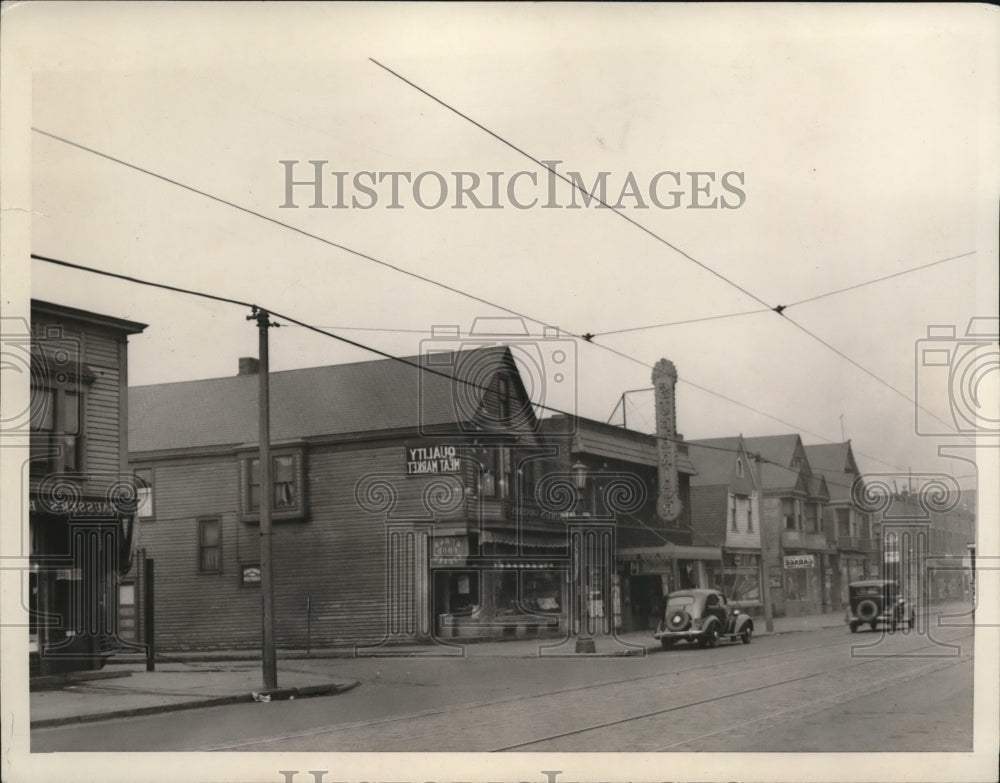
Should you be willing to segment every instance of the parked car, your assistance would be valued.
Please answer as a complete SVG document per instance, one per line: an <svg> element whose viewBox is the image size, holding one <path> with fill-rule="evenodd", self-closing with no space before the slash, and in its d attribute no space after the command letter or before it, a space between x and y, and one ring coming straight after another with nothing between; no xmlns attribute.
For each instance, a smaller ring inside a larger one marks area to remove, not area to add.
<svg viewBox="0 0 1000 783"><path fill-rule="evenodd" d="M671 592L666 596L660 622L653 636L660 640L663 649L670 649L677 641L696 642L702 647L715 647L720 639L727 639L734 642L738 639L748 645L751 641L754 626L752 619L737 607L731 607L722 593L708 589L687 589Z"/></svg>
<svg viewBox="0 0 1000 783"><path fill-rule="evenodd" d="M898 583L893 580L865 580L849 584L849 607L850 613L848 621L851 632L856 632L860 626L867 624L875 631L880 623L893 630L902 625L912 628L915 621L915 607L901 593Z"/></svg>

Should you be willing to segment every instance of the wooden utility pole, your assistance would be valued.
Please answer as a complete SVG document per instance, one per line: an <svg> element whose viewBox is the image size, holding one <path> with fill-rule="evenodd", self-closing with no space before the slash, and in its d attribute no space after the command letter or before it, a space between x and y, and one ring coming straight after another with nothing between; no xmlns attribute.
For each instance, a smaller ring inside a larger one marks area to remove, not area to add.
<svg viewBox="0 0 1000 783"><path fill-rule="evenodd" d="M259 469L260 553L262 604L262 657L263 685L265 690L277 690L277 675L272 567L272 536L271 513L273 489L270 448L269 407L269 347L268 330L271 324L268 311L254 307L251 315L246 320L256 320L259 331L259 366L258 370L259 384L259 452L258 459Z"/></svg>
<svg viewBox="0 0 1000 783"><path fill-rule="evenodd" d="M766 522L764 510L764 498L762 474L762 458L760 454L754 454L756 467L757 481L757 492L759 503L759 522L761 550L762 597L765 620L765 627L768 632L773 632L774 628L771 600L770 576L767 561L767 539Z"/></svg>

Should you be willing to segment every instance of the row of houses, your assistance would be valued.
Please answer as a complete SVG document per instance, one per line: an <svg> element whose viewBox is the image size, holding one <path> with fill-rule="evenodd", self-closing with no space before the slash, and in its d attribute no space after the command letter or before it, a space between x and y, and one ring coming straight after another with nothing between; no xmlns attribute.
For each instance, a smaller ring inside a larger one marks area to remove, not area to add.
<svg viewBox="0 0 1000 783"><path fill-rule="evenodd" d="M145 326L35 302L38 326L56 318L81 346L76 392L79 409L75 455L44 435L74 421L32 418L32 443L48 450L38 456L38 482L57 474L63 484L80 484L83 498L103 493L105 523L123 543L106 565L91 613L124 644L144 642L145 562L155 562L155 642L160 650L258 647L261 636L260 502L269 499L277 645L286 648L374 645L424 638L500 638L653 628L665 592L684 587L717 587L752 611L760 611L766 589L776 616L841 611L848 581L884 573L882 516L858 502L859 471L850 443L804 446L798 434L687 440L674 431L673 366L657 365L657 433L647 434L568 414L537 418L510 346L499 344L468 350L270 373L272 486L261 487L258 459L258 363L243 357L231 377L129 388L124 394L125 340ZM82 521L64 507L60 523L39 513L49 488L32 483L33 559L40 575L32 587L36 609L48 611L71 598L58 586L63 577L86 582L71 529ZM133 479L132 505L118 503L106 487L87 484L101 445ZM114 372L97 361L98 338L88 332L115 335L119 361ZM32 632L35 652L69 648L44 622ZM974 540L972 521L949 532L948 547L959 548ZM49 395L52 385L38 381L33 394ZM115 387L115 399L97 389Z"/></svg>

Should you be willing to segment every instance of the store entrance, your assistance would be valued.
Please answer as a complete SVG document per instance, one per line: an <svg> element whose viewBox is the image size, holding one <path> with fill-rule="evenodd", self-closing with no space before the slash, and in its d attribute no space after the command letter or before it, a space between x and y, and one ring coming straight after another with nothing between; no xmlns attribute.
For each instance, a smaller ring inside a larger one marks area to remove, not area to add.
<svg viewBox="0 0 1000 783"><path fill-rule="evenodd" d="M629 577L630 630L653 630L659 622L659 616L663 599L663 581L661 575L657 574L637 575Z"/></svg>

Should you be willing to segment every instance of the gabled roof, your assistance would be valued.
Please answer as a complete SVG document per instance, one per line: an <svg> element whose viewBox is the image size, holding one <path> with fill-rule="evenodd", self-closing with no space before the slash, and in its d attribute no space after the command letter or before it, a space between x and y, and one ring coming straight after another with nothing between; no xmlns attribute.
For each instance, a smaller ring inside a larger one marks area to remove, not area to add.
<svg viewBox="0 0 1000 783"><path fill-rule="evenodd" d="M755 482L753 475L753 461L746 452L742 436L728 437L687 441L689 456L697 472L691 479L691 486L704 486L729 485L735 477L736 459L741 456L744 458L746 471L744 478L749 477L750 482Z"/></svg>
<svg viewBox="0 0 1000 783"><path fill-rule="evenodd" d="M391 359L274 372L270 374L271 440L275 443L313 437L347 435L374 431L440 427L447 431L462 422L475 421L489 386L497 372L506 368L516 380L514 393L527 398L515 364L507 346L491 346L468 351L436 352L429 364L427 355L408 357L403 361ZM134 387L129 389L129 444L132 452L256 444L258 437L258 374L248 374L222 378ZM437 372L422 371L419 367L429 367Z"/></svg>
<svg viewBox="0 0 1000 783"><path fill-rule="evenodd" d="M811 467L814 471L825 477L831 500L838 501L850 500L854 482L859 472L852 450L850 440L842 443L808 445L804 447Z"/></svg>
<svg viewBox="0 0 1000 783"><path fill-rule="evenodd" d="M765 460L761 471L763 490L796 490L811 495L816 487L811 486L809 480L811 469L809 461L798 434L752 437L743 439L750 454L760 454ZM798 469L791 467L796 456L801 456L802 464Z"/></svg>

